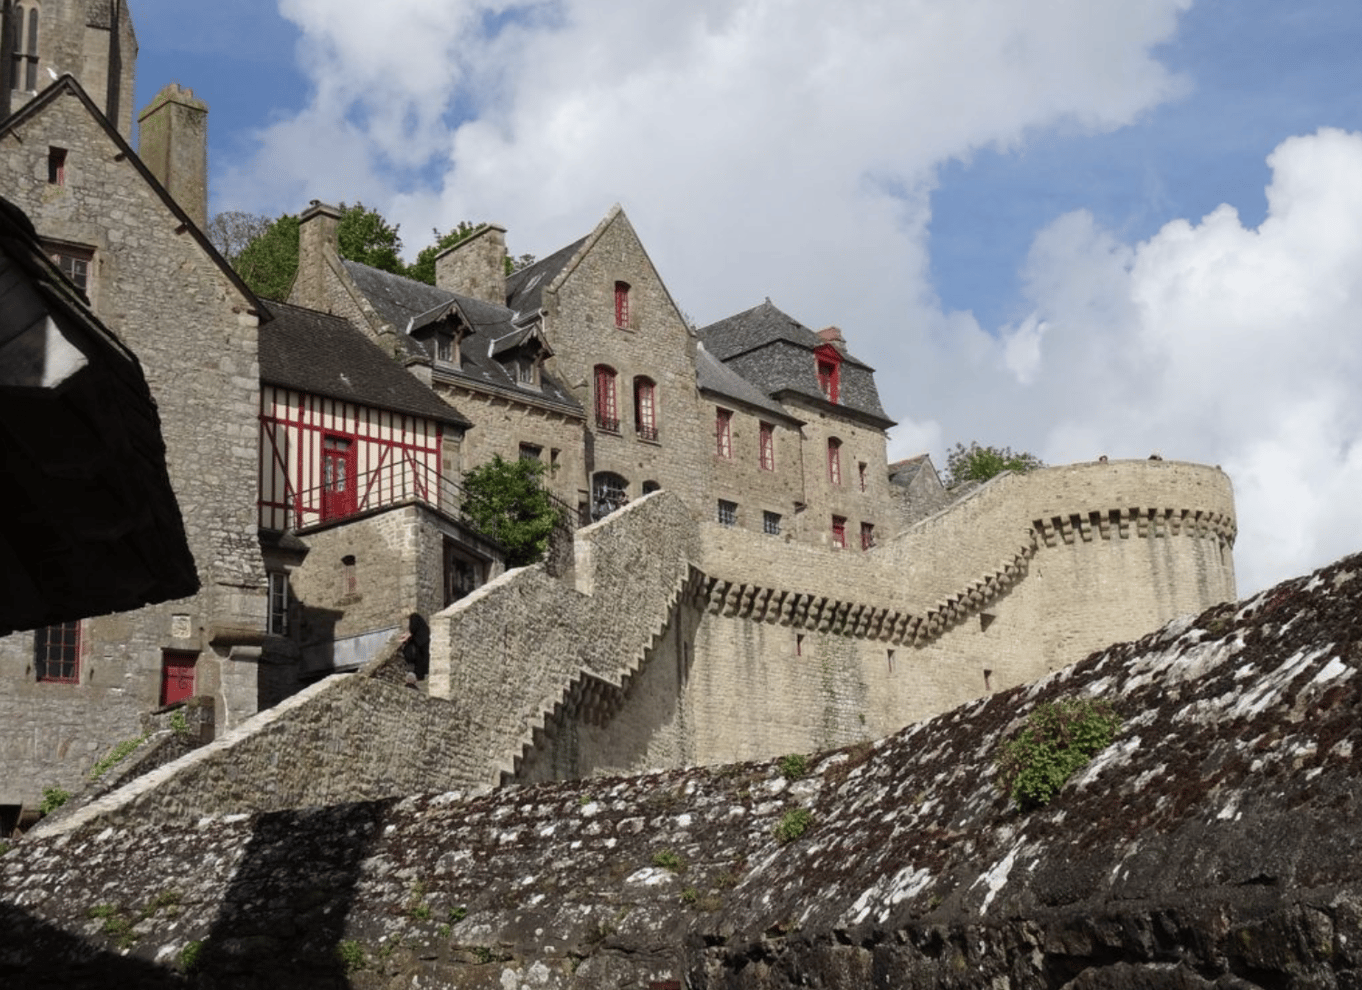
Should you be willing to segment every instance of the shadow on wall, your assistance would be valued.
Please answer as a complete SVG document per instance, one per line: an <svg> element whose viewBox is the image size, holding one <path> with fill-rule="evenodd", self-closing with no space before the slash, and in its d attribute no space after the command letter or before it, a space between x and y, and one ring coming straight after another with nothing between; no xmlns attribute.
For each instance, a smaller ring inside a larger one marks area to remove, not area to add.
<svg viewBox="0 0 1362 990"><path fill-rule="evenodd" d="M345 987L345 966L340 951L345 925L355 898L362 864L393 801L380 801L331 806L314 810L262 814L255 819L253 833L205 941L198 969L231 986Z"/></svg>
<svg viewBox="0 0 1362 990"><path fill-rule="evenodd" d="M5 951L0 956L0 978L31 990L92 990L114 986L127 990L157 990L195 986L250 988L341 988L349 986L341 946L346 922L355 899L361 866L393 801L380 801L333 806L311 811L267 813L257 816L250 839L207 934L189 928L175 934L199 946L192 966L184 967L185 955L178 953L161 966L135 955L95 949L91 943L11 905L0 905L0 931L4 932ZM133 954L157 950L155 933L138 937Z"/></svg>

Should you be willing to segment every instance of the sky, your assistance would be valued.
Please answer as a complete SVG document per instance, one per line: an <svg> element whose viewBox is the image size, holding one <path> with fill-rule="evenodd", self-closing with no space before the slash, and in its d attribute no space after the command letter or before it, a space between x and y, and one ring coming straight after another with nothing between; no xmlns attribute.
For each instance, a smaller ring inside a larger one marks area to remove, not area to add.
<svg viewBox="0 0 1362 990"><path fill-rule="evenodd" d="M615 202L623 205L679 306L701 326L769 299L809 327L841 326L852 353L873 366L891 418L890 459L928 451L940 467L953 444L973 440L1032 452L1051 463L1159 455L1222 466L1236 486L1238 587L1244 595L1362 548L1362 26L1357 0L860 0L675 0L506 2L499 0L235 0L230 5L130 0L139 43L137 106L170 80L190 87L210 105L210 211L299 212L311 200L364 202L400 225L409 257L460 219L505 225L510 251L544 256L590 231Z"/></svg>

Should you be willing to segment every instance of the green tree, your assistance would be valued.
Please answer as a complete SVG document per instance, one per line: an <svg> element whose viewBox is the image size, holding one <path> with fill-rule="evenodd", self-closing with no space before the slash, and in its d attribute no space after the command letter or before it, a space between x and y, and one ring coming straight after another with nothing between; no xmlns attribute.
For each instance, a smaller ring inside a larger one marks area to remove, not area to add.
<svg viewBox="0 0 1362 990"><path fill-rule="evenodd" d="M530 459L507 461L496 455L492 460L470 471L464 478L464 513L478 529L495 539L507 550L507 566L518 567L537 562L547 554L551 534L561 520L560 511L542 485L542 478L545 468L541 461Z"/></svg>
<svg viewBox="0 0 1362 990"><path fill-rule="evenodd" d="M291 289L297 271L299 250L299 219L296 215L284 214L277 219L261 234L244 247L236 257L228 259L236 271L256 295L266 299L285 300Z"/></svg>
<svg viewBox="0 0 1362 990"><path fill-rule="evenodd" d="M1045 466L1040 458L1028 452L1013 452L1010 447L983 446L973 440L967 449L963 443L959 443L947 454L946 481L948 487L971 481L983 482L1005 471L1024 473Z"/></svg>
<svg viewBox="0 0 1362 990"><path fill-rule="evenodd" d="M224 253L240 276L257 295L267 299L282 300L287 298L297 273L299 248L299 218L285 213L271 223L233 256L229 251ZM343 203L337 229L339 253L342 257L397 274L407 274L400 257L402 244L398 226L391 225L377 212L357 203L350 207ZM222 228L225 243L227 230L232 226L226 221L219 223L222 213L210 220L209 229Z"/></svg>

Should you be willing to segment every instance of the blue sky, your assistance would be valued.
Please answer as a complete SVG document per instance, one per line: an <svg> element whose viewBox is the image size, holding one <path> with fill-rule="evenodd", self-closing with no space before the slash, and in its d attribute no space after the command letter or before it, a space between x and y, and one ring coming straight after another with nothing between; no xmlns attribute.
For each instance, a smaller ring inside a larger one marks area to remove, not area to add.
<svg viewBox="0 0 1362 990"><path fill-rule="evenodd" d="M351 0L250 0L214 6L130 0L139 40L138 106L167 81L181 82L210 104L211 208L296 213L310 199L363 200L401 223L409 254L423 246L431 227L487 218L508 226L511 250L544 255L588 231L615 201L623 203L682 308L703 324L769 297L809 326L841 325L854 352L876 366L887 409L900 423L890 449L897 456L976 439L1035 451L1051 462L1160 454L1224 465L1237 484L1241 588L1249 590L1356 549L1362 529L1362 402L1353 398L1362 310L1362 151L1362 5L1353 0L1121 0L904 0L859 4L857 19L815 0L640 0L626 8L596 0L391 0L380 7Z"/></svg>

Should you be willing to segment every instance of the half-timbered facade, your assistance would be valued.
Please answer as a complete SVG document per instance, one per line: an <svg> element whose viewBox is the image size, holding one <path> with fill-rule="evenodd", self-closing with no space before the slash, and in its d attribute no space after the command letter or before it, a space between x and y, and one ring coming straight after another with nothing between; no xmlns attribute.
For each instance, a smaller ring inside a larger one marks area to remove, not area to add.
<svg viewBox="0 0 1362 990"><path fill-rule="evenodd" d="M270 584L269 643L280 664L295 663L304 679L356 665L415 614L426 617L501 571L500 550L459 518L460 447L469 422L344 319L295 306L270 304L275 318L260 341L261 376L258 514Z"/></svg>

